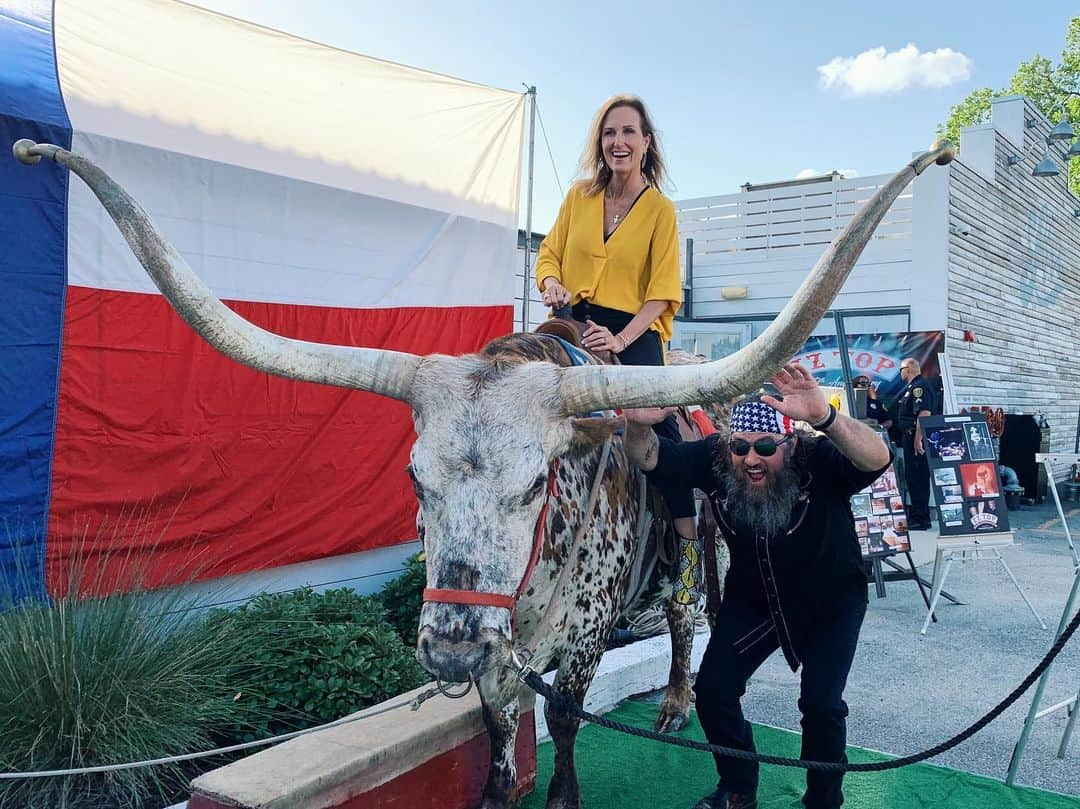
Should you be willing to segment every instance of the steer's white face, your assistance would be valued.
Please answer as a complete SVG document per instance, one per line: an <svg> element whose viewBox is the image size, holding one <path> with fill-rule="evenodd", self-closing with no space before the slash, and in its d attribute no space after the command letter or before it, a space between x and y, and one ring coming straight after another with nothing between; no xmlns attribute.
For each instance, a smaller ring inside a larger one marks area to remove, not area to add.
<svg viewBox="0 0 1080 809"><path fill-rule="evenodd" d="M417 437L411 453L410 471L420 505L429 587L513 595L518 586L530 558L536 525L544 501L551 461L568 450L574 433L571 420L561 414L558 401L558 369L547 363L528 362L494 373L482 373L491 363L472 357L425 359L413 388L423 393L413 401ZM422 607L418 658L432 673L447 680L463 680L503 661L510 651L510 612L505 608L429 603Z"/></svg>

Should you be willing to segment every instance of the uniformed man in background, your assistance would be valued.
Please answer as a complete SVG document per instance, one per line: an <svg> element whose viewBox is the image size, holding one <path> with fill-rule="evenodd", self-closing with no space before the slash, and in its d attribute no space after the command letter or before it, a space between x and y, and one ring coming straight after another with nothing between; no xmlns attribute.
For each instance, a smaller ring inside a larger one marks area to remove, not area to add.
<svg viewBox="0 0 1080 809"><path fill-rule="evenodd" d="M929 470L919 417L930 415L934 409L934 391L922 376L920 363L911 356L901 361L900 374L906 385L899 398L898 409L898 421L901 434L905 477L910 505L908 516L909 530L928 530L931 526L929 510Z"/></svg>

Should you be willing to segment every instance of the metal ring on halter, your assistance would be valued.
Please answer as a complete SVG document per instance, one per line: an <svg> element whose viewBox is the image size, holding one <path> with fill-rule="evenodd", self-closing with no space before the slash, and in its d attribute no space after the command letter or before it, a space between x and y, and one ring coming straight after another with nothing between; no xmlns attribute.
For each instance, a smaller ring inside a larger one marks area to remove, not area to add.
<svg viewBox="0 0 1080 809"><path fill-rule="evenodd" d="M511 650L511 657L509 667L516 670L516 677L518 681L524 682L528 675L536 671L527 663L531 656L526 650L521 653L525 656L525 662L523 662L515 650Z"/></svg>
<svg viewBox="0 0 1080 809"><path fill-rule="evenodd" d="M465 697L472 689L473 682L470 680L464 683L464 690L459 693L456 693L448 689L447 684L437 678L435 682L437 690L444 696L451 699L459 699Z"/></svg>

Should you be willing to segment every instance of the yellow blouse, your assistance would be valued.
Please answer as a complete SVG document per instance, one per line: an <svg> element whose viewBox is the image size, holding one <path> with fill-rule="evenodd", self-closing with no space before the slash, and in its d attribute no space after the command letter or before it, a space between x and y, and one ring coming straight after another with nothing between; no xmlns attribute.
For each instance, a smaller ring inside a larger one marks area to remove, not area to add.
<svg viewBox="0 0 1080 809"><path fill-rule="evenodd" d="M552 275L571 293L573 305L584 299L601 306L636 314L647 300L667 300L670 307L650 326L666 342L671 339L673 318L682 301L682 292L675 210L673 203L654 188L647 187L626 216L604 243L604 197L602 192L586 198L580 184L573 187L562 204L555 224L540 246L535 267L537 285Z"/></svg>

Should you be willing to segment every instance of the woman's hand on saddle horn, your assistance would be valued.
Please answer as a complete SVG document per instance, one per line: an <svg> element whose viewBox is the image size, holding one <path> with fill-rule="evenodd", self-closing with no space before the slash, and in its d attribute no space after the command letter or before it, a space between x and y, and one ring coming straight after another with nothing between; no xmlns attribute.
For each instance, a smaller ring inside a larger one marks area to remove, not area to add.
<svg viewBox="0 0 1080 809"><path fill-rule="evenodd" d="M545 279L544 288L542 295L543 302L546 306L558 308L564 306L569 305L571 301L571 296L568 290L552 276Z"/></svg>

